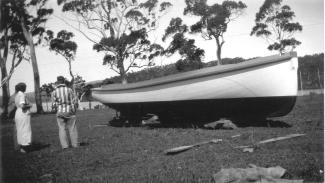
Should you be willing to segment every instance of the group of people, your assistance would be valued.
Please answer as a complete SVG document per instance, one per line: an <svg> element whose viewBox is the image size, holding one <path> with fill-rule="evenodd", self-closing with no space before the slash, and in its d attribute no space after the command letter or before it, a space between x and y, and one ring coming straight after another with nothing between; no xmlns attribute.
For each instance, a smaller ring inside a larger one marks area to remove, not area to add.
<svg viewBox="0 0 325 183"><path fill-rule="evenodd" d="M59 132L59 138L62 149L66 149L70 147L68 139L70 136L71 147L75 148L79 146L78 139L78 132L76 123L76 119L77 99L72 89L68 87L65 83L65 78L62 76L57 76L57 85L55 89L52 93L52 105L56 107L57 111L56 116ZM16 134L14 138L15 148L22 153L26 153L32 151L33 146L32 145L31 115L30 111L31 107L30 103L27 99L25 92L27 87L25 83L18 83L15 87L15 100L14 102L17 109L16 110L14 119L15 125L15 130ZM69 131L69 137L66 130L66 129Z"/></svg>

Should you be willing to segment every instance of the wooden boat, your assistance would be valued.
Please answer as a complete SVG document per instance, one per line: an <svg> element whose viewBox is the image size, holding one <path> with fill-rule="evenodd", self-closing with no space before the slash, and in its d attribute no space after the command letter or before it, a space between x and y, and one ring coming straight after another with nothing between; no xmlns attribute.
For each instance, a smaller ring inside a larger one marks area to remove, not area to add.
<svg viewBox="0 0 325 183"><path fill-rule="evenodd" d="M200 119L213 120L221 117L236 118L260 118L281 116L285 115L291 111L295 103L297 94L297 77L298 61L296 52L292 52L282 55L277 55L253 59L242 63L227 65L215 66L187 72L154 79L135 83L125 84L112 84L92 89L92 97L106 105L119 111L129 119L138 120L144 115L148 113L156 114L161 118L167 119L173 115L185 117L192 119Z"/></svg>

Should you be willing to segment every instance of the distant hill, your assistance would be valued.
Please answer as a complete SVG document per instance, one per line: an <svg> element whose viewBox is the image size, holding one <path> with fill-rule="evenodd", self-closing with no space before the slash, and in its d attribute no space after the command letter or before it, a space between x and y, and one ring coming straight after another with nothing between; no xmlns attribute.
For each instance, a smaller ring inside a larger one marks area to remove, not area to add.
<svg viewBox="0 0 325 183"><path fill-rule="evenodd" d="M85 82L85 85L91 85L95 87L99 85L104 81L102 80L94 80L96 81Z"/></svg>

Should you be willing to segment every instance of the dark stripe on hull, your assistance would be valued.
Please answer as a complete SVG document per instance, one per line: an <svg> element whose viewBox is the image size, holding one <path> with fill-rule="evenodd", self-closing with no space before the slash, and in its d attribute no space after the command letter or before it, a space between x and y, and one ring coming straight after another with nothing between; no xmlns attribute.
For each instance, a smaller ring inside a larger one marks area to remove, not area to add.
<svg viewBox="0 0 325 183"><path fill-rule="evenodd" d="M117 104L105 104L119 111L128 118L138 119L142 116L148 113L152 113L157 115L161 118L168 116L180 116L178 117L213 120L223 117L234 118L247 118L270 117L274 117L283 116L289 113L292 109L296 100L296 96L285 96L281 97L269 97L247 98L223 99L215 99L180 101L166 102L129 103Z"/></svg>

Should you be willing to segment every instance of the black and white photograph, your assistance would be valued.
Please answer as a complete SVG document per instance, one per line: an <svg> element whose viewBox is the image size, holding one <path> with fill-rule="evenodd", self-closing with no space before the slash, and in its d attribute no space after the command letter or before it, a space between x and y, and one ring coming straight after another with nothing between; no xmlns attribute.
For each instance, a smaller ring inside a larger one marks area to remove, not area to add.
<svg viewBox="0 0 325 183"><path fill-rule="evenodd" d="M0 182L7 183L242 183L324 183L324 0L0 0L0 67L1 71L0 104Z"/></svg>

